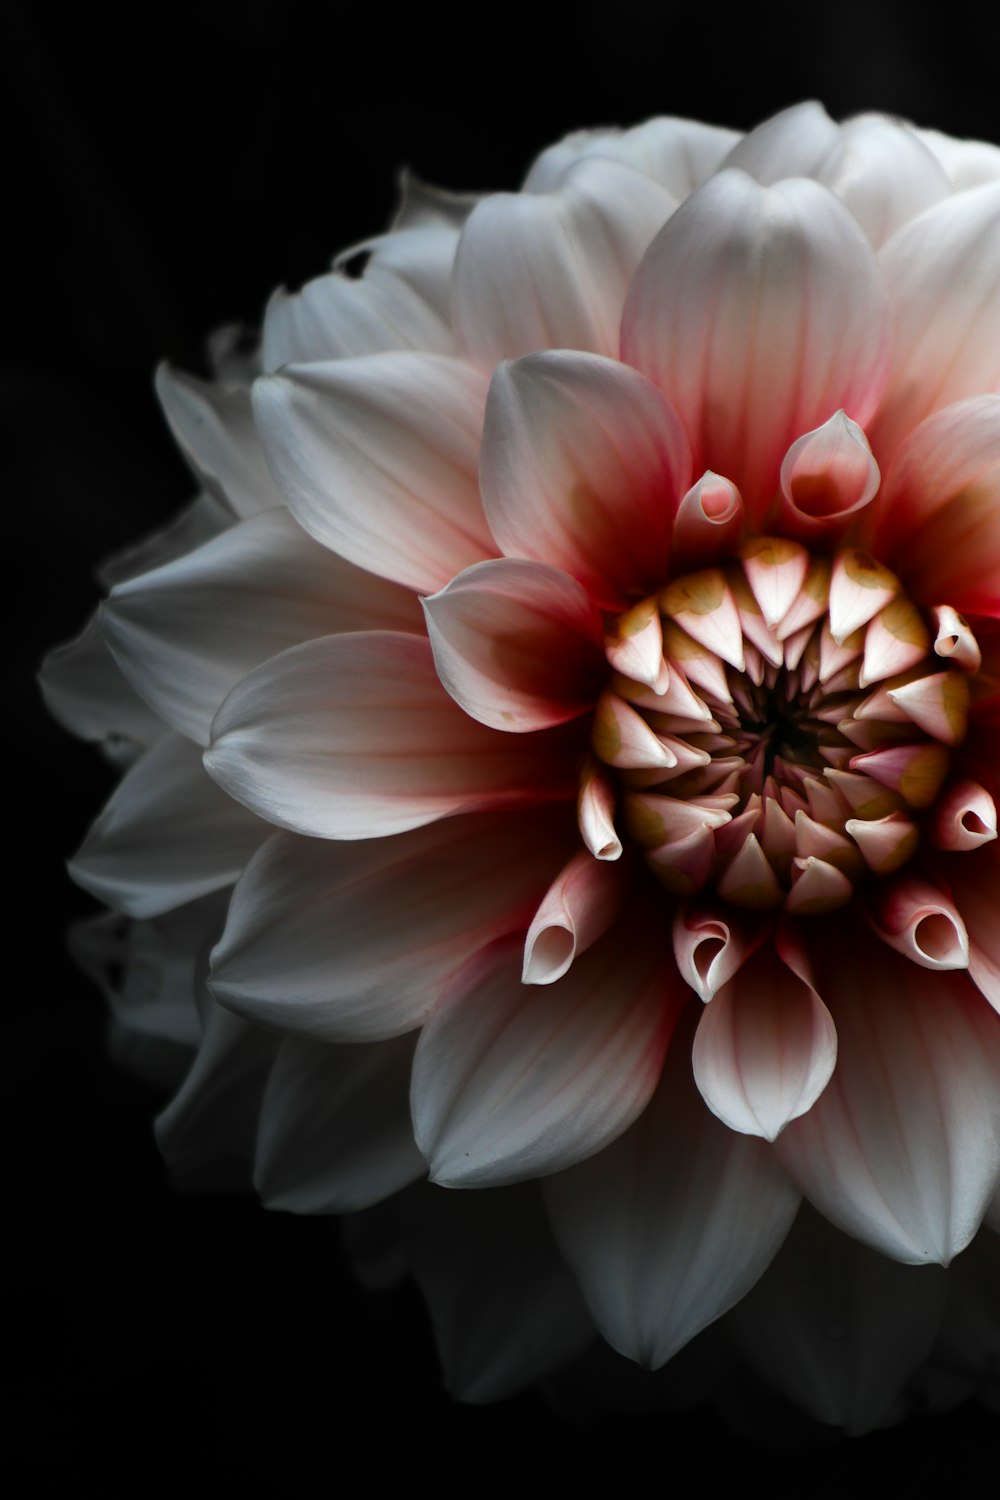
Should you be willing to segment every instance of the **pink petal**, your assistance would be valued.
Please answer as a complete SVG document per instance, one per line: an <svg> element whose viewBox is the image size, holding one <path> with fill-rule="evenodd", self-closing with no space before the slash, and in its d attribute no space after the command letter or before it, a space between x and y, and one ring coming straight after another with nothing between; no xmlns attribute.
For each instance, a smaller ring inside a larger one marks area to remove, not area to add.
<svg viewBox="0 0 1000 1500"><path fill-rule="evenodd" d="M673 939L674 955L681 975L706 1003L711 1001L721 988L730 981L769 932L765 924L719 902L701 900L679 906L674 922Z"/></svg>
<svg viewBox="0 0 1000 1500"><path fill-rule="evenodd" d="M496 729L523 732L549 727L581 714L595 701L604 672L601 617L580 585L565 574L545 564L504 558L472 566L423 603L438 676L449 693L468 715Z"/></svg>
<svg viewBox="0 0 1000 1500"><path fill-rule="evenodd" d="M623 357L654 381L679 413L693 442L695 472L711 467L739 486L752 524L761 522L777 483L782 458L793 441L842 409L863 425L882 394L886 353L886 299L871 250L845 208L817 183L795 180L764 189L739 172L724 171L688 198L653 242L634 278L623 318Z"/></svg>
<svg viewBox="0 0 1000 1500"><path fill-rule="evenodd" d="M836 1031L828 1011L812 987L790 970L769 943L750 958L706 1007L695 1038L692 1057L695 1081L709 1108L732 1129L773 1141L790 1121L810 1110L833 1074L837 1050Z"/></svg>
<svg viewBox="0 0 1000 1500"><path fill-rule="evenodd" d="M901 446L886 479L879 505L876 549L905 577L907 589L919 603L944 604L972 613L1000 614L1000 581L996 564L1000 551L1000 395L981 395L937 412L916 429Z"/></svg>
<svg viewBox="0 0 1000 1500"><path fill-rule="evenodd" d="M151 917L233 884L267 832L266 826L226 795L205 775L200 748L180 736L166 733L127 771L68 867L76 882L112 907L136 918Z"/></svg>
<svg viewBox="0 0 1000 1500"><path fill-rule="evenodd" d="M782 509L782 528L784 532L807 540L840 535L849 523L849 518L868 505L879 489L880 473L862 428L839 410L823 426L795 440L782 461L780 479L784 502Z"/></svg>
<svg viewBox="0 0 1000 1500"><path fill-rule="evenodd" d="M412 1037L366 1045L332 1046L291 1037L282 1042L261 1102L253 1183L266 1207L300 1214L355 1212L385 1199L425 1173L426 1166L414 1143L408 1105L409 1079L414 1043Z"/></svg>
<svg viewBox="0 0 1000 1500"><path fill-rule="evenodd" d="M976 782L962 778L946 787L938 799L933 811L930 836L937 847L948 850L970 851L997 838L997 808L991 795Z"/></svg>
<svg viewBox="0 0 1000 1500"><path fill-rule="evenodd" d="M421 622L417 602L402 588L358 569L314 542L285 511L271 511L234 527L188 555L118 585L101 612L101 628L122 671L167 722L189 737L206 745L213 716L230 690L258 664L305 640L341 631L380 628L420 632Z"/></svg>
<svg viewBox="0 0 1000 1500"><path fill-rule="evenodd" d="M1000 1012L1000 922L997 917L997 897L1000 890L1000 863L994 843L976 851L963 851L960 855L939 859L936 869L950 888L955 905L960 913L969 941L968 965L970 977L994 1009Z"/></svg>
<svg viewBox="0 0 1000 1500"><path fill-rule="evenodd" d="M787 178L814 176L828 156L841 143L842 131L817 101L807 101L787 108L770 117L737 141L725 159L724 168L738 168L762 184L771 185Z"/></svg>
<svg viewBox="0 0 1000 1500"><path fill-rule="evenodd" d="M498 368L490 388L479 469L488 522L503 552L556 565L578 579L602 607L615 608L662 583L669 555L671 523L677 499L690 483L687 439L677 417L649 383L627 366L592 355L556 351L533 355Z"/></svg>
<svg viewBox="0 0 1000 1500"><path fill-rule="evenodd" d="M590 1311L602 1334L616 1350L650 1368L659 1368L700 1331L738 1302L763 1273L788 1231L800 1200L765 1142L727 1130L708 1112L692 1084L688 1051L690 1027L684 1024L669 1050L663 1078L653 1100L636 1124L603 1152L545 1181L544 1192L556 1238L580 1285Z"/></svg>
<svg viewBox="0 0 1000 1500"><path fill-rule="evenodd" d="M639 172L624 164L597 158L573 163L550 192L510 194L496 193L483 200L467 219L458 248L453 285L454 322L461 349L490 369L500 360L547 348L580 349L617 357L620 316L630 278L645 249L674 207L674 198Z"/></svg>
<svg viewBox="0 0 1000 1500"><path fill-rule="evenodd" d="M412 1106L417 1143L430 1162L432 1180L447 1186L492 1186L556 1172L598 1151L626 1129L643 1109L654 1091L679 1002L652 943L624 941L618 929L583 955L558 983L543 987L520 984L522 944L517 934L497 942L472 959L456 976L422 1032L414 1064Z"/></svg>
<svg viewBox="0 0 1000 1500"><path fill-rule="evenodd" d="M964 974L931 972L896 955L854 923L839 931L829 918L816 953L821 987L838 1031L839 1051L835 1076L810 1111L785 1129L775 1149L806 1195L834 1224L894 1259L908 1263L947 1262L969 1243L980 1223L1000 1166L1000 1034L996 1020Z"/></svg>
<svg viewBox="0 0 1000 1500"><path fill-rule="evenodd" d="M255 413L268 460L296 518L318 540L358 566L422 592L434 591L462 568L496 552L480 506L476 473L486 387L485 378L463 361L430 354L396 352L289 369L254 385Z"/></svg>
<svg viewBox="0 0 1000 1500"><path fill-rule="evenodd" d="M1000 386L1000 285L996 243L1000 228L1000 182L952 195L902 227L885 246L880 257L893 315L892 361L884 400L868 436L883 467L910 431L938 409Z"/></svg>
<svg viewBox="0 0 1000 1500"><path fill-rule="evenodd" d="M232 691L215 718L205 767L231 795L279 826L325 838L369 838L417 827L457 812L537 802L575 794L568 740L560 731L543 731L527 744L484 727L464 714L445 693L435 672L427 640L385 631L325 637L291 649L255 670Z"/></svg>
<svg viewBox="0 0 1000 1500"><path fill-rule="evenodd" d="M742 532L743 516L743 503L738 489L728 480L708 470L689 490L680 503L674 523L673 538L673 562L676 569L696 568L719 561L732 554Z"/></svg>
<svg viewBox="0 0 1000 1500"><path fill-rule="evenodd" d="M276 833L249 864L233 895L225 931L212 956L212 988L223 1002L255 1022L323 1041L372 1041L404 1033L420 1025L436 1001L445 977L500 934L524 929L575 843L568 809L534 809L529 813L461 816L387 838L340 844Z"/></svg>
<svg viewBox="0 0 1000 1500"><path fill-rule="evenodd" d="M588 849L575 855L559 874L545 895L533 918L525 939L522 983L551 984L568 972L574 960L604 934L614 922L627 889L628 878L620 866L594 858Z"/></svg>
<svg viewBox="0 0 1000 1500"><path fill-rule="evenodd" d="M961 915L945 891L907 871L879 887L872 919L873 930L891 947L915 963L932 970L966 969L969 965L969 942Z"/></svg>

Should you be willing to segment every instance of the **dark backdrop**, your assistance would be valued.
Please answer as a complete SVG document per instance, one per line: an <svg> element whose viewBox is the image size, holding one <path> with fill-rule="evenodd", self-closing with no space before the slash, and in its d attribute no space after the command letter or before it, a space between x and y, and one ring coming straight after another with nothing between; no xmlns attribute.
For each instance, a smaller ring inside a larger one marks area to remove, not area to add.
<svg viewBox="0 0 1000 1500"><path fill-rule="evenodd" d="M442 1392L420 1304L410 1288L368 1301L346 1275L332 1225L264 1213L250 1200L177 1198L165 1184L148 1128L156 1097L105 1062L101 1002L63 957L64 924L92 907L61 870L112 779L94 755L66 738L40 714L31 678L43 649L75 632L94 602L93 564L175 511L192 487L155 410L149 376L159 356L196 369L206 331L226 321L254 322L271 287L319 273L332 251L382 227L392 207L398 165L457 189L513 188L535 150L569 129L672 112L745 128L787 103L816 95L837 115L878 107L954 133L1000 139L992 50L961 5L922 9L889 0L757 4L724 21L713 7L642 0L472 7L257 3L59 9L17 0L6 11L7 207L3 385L7 591L16 601L10 640L16 661L7 816L7 877L23 900L8 917L7 1197L19 1269L6 1279L22 1339L7 1362L17 1462L67 1465L86 1476L122 1476L141 1495L160 1477L214 1468L292 1493L369 1483L673 1485L687 1459L717 1488L758 1474L780 1494L837 1495L866 1482L889 1483L896 1495L959 1494L985 1457L988 1422L971 1411L812 1455L776 1454L749 1436L729 1436L710 1419L588 1428L565 1426L532 1395L486 1411L455 1407Z"/></svg>

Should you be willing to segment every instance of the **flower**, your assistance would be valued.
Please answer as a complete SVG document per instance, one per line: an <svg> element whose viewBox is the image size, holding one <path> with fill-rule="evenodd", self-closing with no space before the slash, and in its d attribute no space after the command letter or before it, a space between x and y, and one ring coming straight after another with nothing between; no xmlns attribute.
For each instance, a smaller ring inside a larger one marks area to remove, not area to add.
<svg viewBox="0 0 1000 1500"><path fill-rule="evenodd" d="M837 127L818 106L798 106L744 136L682 120L570 136L537 158L521 192L463 199L406 179L398 221L297 293L275 292L253 351L231 330L214 339L212 381L160 371L162 406L203 490L176 526L111 565L100 621L50 659L43 679L53 712L126 768L71 869L112 910L77 937L81 957L110 991L120 1043L177 1090L157 1126L167 1159L185 1179L224 1181L248 1156L265 1203L298 1212L358 1212L397 1198L404 1249L431 1301L451 1382L472 1400L499 1396L583 1351L597 1330L619 1353L658 1369L725 1313L742 1356L822 1419L861 1427L892 1418L936 1338L979 1379L988 1359L953 1310L983 1274L1000 1170L1000 951L997 946L996 770L1000 592L1000 152L868 115ZM800 1304L802 1263L852 1309L850 1356L879 1379L804 1380L817 1345ZM379 1219L351 1230L360 1266L379 1277ZM958 1257L946 1316L943 1287L911 1269ZM468 1277L478 1288L474 1318L458 1310Z"/></svg>

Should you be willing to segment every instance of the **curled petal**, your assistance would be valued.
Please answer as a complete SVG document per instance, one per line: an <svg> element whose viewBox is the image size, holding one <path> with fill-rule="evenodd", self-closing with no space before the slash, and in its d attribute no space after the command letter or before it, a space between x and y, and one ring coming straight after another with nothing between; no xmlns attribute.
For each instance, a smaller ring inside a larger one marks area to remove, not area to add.
<svg viewBox="0 0 1000 1500"><path fill-rule="evenodd" d="M997 855L995 842L977 851L967 852L940 861L938 868L950 887L955 904L961 913L969 943L968 967L970 976L981 993L996 1011L1000 1012L1000 923L997 919L997 892L1000 887L1000 859Z"/></svg>
<svg viewBox="0 0 1000 1500"><path fill-rule="evenodd" d="M517 934L483 950L456 975L423 1030L414 1063L412 1105L417 1142L430 1164L432 1180L447 1186L491 1186L556 1172L598 1151L628 1127L646 1105L656 1085L680 1001L670 987L670 973L651 944L637 939L626 947L620 932L589 950L557 984L540 987L520 983L522 944Z"/></svg>
<svg viewBox="0 0 1000 1500"><path fill-rule="evenodd" d="M931 820L931 839L940 849L969 851L997 838L997 810L993 799L987 791L977 783L968 779L961 779L946 787L934 807Z"/></svg>
<svg viewBox="0 0 1000 1500"><path fill-rule="evenodd" d="M545 1181L543 1190L557 1241L576 1275L595 1323L616 1350L648 1367L658 1369L701 1330L739 1301L757 1280L778 1249L795 1215L798 1198L765 1141L731 1132L709 1113L692 1084L688 1051L690 1031L686 1024L669 1050L663 1079L651 1104L636 1124L602 1153Z"/></svg>
<svg viewBox="0 0 1000 1500"><path fill-rule="evenodd" d="M763 188L739 170L717 174L680 206L649 248L633 280L623 319L623 356L655 382L680 415L692 439L696 472L709 466L739 486L752 524L760 523L770 503L788 445L842 408L858 423L866 423L883 389L887 349L885 297L872 250L850 215L831 193L814 182L794 180Z"/></svg>
<svg viewBox="0 0 1000 1500"><path fill-rule="evenodd" d="M559 731L543 731L526 746L471 720L446 694L435 672L428 641L388 631L326 637L286 651L249 675L229 695L215 719L204 765L229 793L277 826L325 838L370 838L414 828L456 812L529 803L574 794L567 743Z"/></svg>
<svg viewBox="0 0 1000 1500"><path fill-rule="evenodd" d="M835 1224L893 1259L915 1264L937 1261L945 1264L969 1243L981 1221L1000 1166L1000 1039L997 1021L965 974L932 971L904 959L853 923L840 930L832 917L815 937L815 965L839 1038L838 1063L831 1082L809 1112L786 1127L774 1148L808 1198Z"/></svg>
<svg viewBox="0 0 1000 1500"><path fill-rule="evenodd" d="M783 963L770 945L754 954L706 1007L695 1038L692 1057L695 1080L710 1109L732 1129L773 1141L790 1121L809 1110L828 1083L836 1062L837 1046L836 1030L827 1009L813 988Z"/></svg>
<svg viewBox="0 0 1000 1500"><path fill-rule="evenodd" d="M933 611L936 627L934 647L936 654L952 661L966 671L978 672L982 660L982 654L974 633L966 620L950 605L934 607Z"/></svg>
<svg viewBox="0 0 1000 1500"><path fill-rule="evenodd" d="M849 518L869 504L877 492L881 477L863 430L841 410L815 431L805 434L793 443L782 462L780 480L784 501L782 520L784 529L797 537L810 538L839 533L848 523Z"/></svg>
<svg viewBox="0 0 1000 1500"><path fill-rule="evenodd" d="M923 967L936 970L965 969L969 964L969 941L962 918L954 903L944 891L908 873L898 876L880 889L872 927L889 946Z"/></svg>
<svg viewBox="0 0 1000 1500"><path fill-rule="evenodd" d="M611 777L592 756L588 756L581 776L578 800L578 820L581 837L595 859L616 860L621 857L623 847L614 826L615 792Z"/></svg>
<svg viewBox="0 0 1000 1500"><path fill-rule="evenodd" d="M634 592L647 593L661 581L667 568L673 512L690 479L690 457L684 428L656 389L633 369L608 359L563 350L535 354L498 367L490 387L480 460L482 495L492 531L504 554L555 564L579 580L602 607L620 607Z"/></svg>
<svg viewBox="0 0 1000 1500"><path fill-rule="evenodd" d="M360 567L421 592L434 591L464 567L496 553L480 504L476 470L486 391L485 378L461 360L428 354L396 352L286 369L281 374L258 381L254 388L255 413L269 462L295 517L317 540Z"/></svg>
<svg viewBox="0 0 1000 1500"><path fill-rule="evenodd" d="M567 864L550 887L533 918L525 939L522 983L551 984L567 972L575 959L603 935L615 920L625 892L626 877L618 866L596 859L587 851L582 851Z"/></svg>
<svg viewBox="0 0 1000 1500"><path fill-rule="evenodd" d="M719 560L731 554L740 536L743 523L743 504L741 495L732 481L707 470L681 500L674 523L673 540L673 561L675 568L694 569Z"/></svg>
<svg viewBox="0 0 1000 1500"><path fill-rule="evenodd" d="M498 730L527 731L548 727L579 715L593 702L599 688L602 662L600 616L579 584L555 568L536 562L502 559L480 563L458 575L446 588L423 602L437 673L451 696L470 716Z"/></svg>
<svg viewBox="0 0 1000 1500"><path fill-rule="evenodd" d="M731 980L768 933L765 925L719 903L699 901L680 906L674 919L673 938L674 955L681 975L706 1003L711 1001L718 991Z"/></svg>
<svg viewBox="0 0 1000 1500"><path fill-rule="evenodd" d="M852 818L845 821L845 830L856 842L867 865L879 875L887 875L904 865L916 851L920 837L919 831L912 819L902 812L896 811L879 818Z"/></svg>

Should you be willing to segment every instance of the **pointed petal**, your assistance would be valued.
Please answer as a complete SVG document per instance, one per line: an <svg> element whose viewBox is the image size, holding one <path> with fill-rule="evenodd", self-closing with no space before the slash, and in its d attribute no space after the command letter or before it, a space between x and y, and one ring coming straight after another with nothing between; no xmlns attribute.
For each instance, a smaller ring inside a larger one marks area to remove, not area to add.
<svg viewBox="0 0 1000 1500"><path fill-rule="evenodd" d="M556 1172L600 1150L630 1125L647 1103L656 1085L678 1004L669 987L669 976L650 943L626 943L618 930L588 951L557 984L543 987L520 984L521 942L517 935L498 941L475 957L456 975L422 1032L414 1065L412 1103L416 1139L431 1165L432 1180L447 1186L490 1186Z"/></svg>
<svg viewBox="0 0 1000 1500"><path fill-rule="evenodd" d="M587 851L580 851L561 871L546 893L533 918L525 939L522 979L523 984L551 984L568 972L575 959L601 937L615 921L627 887L627 877L620 866L596 859Z"/></svg>
<svg viewBox="0 0 1000 1500"><path fill-rule="evenodd" d="M420 1025L435 1002L445 977L499 935L524 928L575 843L567 809L526 814L461 816L389 838L345 844L275 834L252 860L234 892L224 933L212 956L212 991L229 1007L259 1023L324 1041L372 1041L404 1033Z"/></svg>
<svg viewBox="0 0 1000 1500"><path fill-rule="evenodd" d="M763 189L741 172L726 170L716 176L683 203L651 245L633 280L623 319L623 357L654 381L681 416L692 440L696 472L709 466L739 486L751 521L759 523L773 494L783 456L791 443L842 408L864 425L882 393L886 356L886 308L874 255L854 221L834 196L814 182L794 180Z"/></svg>
<svg viewBox="0 0 1000 1500"><path fill-rule="evenodd" d="M839 1050L836 1074L810 1112L785 1129L775 1149L807 1196L833 1223L891 1258L914 1264L935 1261L945 1264L970 1241L981 1220L1000 1165L1000 1037L996 1021L964 974L932 972L902 958L852 923L842 934L826 924L817 962L826 1001L838 1030Z"/></svg>
<svg viewBox="0 0 1000 1500"><path fill-rule="evenodd" d="M868 622L896 597L900 589L900 582L896 575L865 552L852 548L839 551L834 561L830 583L829 602L830 629L834 639L839 644Z"/></svg>
<svg viewBox="0 0 1000 1500"><path fill-rule="evenodd" d="M631 275L650 241L673 209L674 198L643 175L623 164L595 158L572 164L552 191L516 194L496 193L481 201L465 222L456 259L453 289L454 320L459 343L465 352L490 369L500 360L547 348L580 349L617 357L619 321Z"/></svg>
<svg viewBox="0 0 1000 1500"><path fill-rule="evenodd" d="M950 671L921 678L889 690L888 696L905 714L910 721L943 743L955 746L965 738L968 717L969 691L966 678Z"/></svg>
<svg viewBox="0 0 1000 1500"><path fill-rule="evenodd" d="M93 615L77 639L52 650L44 659L39 676L39 683L47 709L63 727L87 741L128 741L132 747L150 744L164 732L165 725L136 694L115 663L98 625L98 616Z"/></svg>
<svg viewBox="0 0 1000 1500"><path fill-rule="evenodd" d="M838 535L849 525L849 519L871 502L878 489L881 476L863 429L840 410L819 428L798 438L789 449L782 462L780 480L783 496L782 523L785 533L806 539Z"/></svg>
<svg viewBox="0 0 1000 1500"><path fill-rule="evenodd" d="M949 755L945 747L935 742L926 742L922 744L891 745L855 756L850 761L851 768L862 771L874 780L900 794L911 808L921 810L932 806L948 771Z"/></svg>
<svg viewBox="0 0 1000 1500"><path fill-rule="evenodd" d="M968 972L981 993L996 1011L1000 1013L1000 924L997 920L996 904L997 892L1000 887L1000 860L995 853L996 844L989 844L985 848L942 860L938 867L950 886L955 905L960 912L969 942Z"/></svg>
<svg viewBox="0 0 1000 1500"><path fill-rule="evenodd" d="M202 382L163 363L156 372L155 389L174 438L201 484L239 517L248 517L282 504L281 496L269 471L254 424L249 387Z"/></svg>
<svg viewBox="0 0 1000 1500"><path fill-rule="evenodd" d="M686 1024L669 1050L664 1075L654 1099L637 1123L602 1153L546 1181L543 1189L556 1238L580 1285L593 1318L612 1348L650 1368L659 1368L701 1330L738 1302L756 1281L777 1251L794 1217L798 1198L765 1142L730 1131L709 1113L692 1085L688 1050L690 1029Z"/></svg>
<svg viewBox="0 0 1000 1500"><path fill-rule="evenodd" d="M881 875L890 874L908 862L918 847L920 836L916 823L903 813L898 811L876 819L853 818L845 821L845 829L856 842L869 868Z"/></svg>
<svg viewBox="0 0 1000 1500"><path fill-rule="evenodd" d="M679 570L695 569L720 560L733 552L740 536L743 522L743 501L738 489L728 479L707 470L684 496L675 517L672 543L674 567Z"/></svg>
<svg viewBox="0 0 1000 1500"><path fill-rule="evenodd" d="M618 608L637 592L646 593L662 580L668 563L672 513L691 476L687 439L679 420L653 386L630 367L592 355L552 350L499 366L490 385L480 465L483 498L490 527L504 553L554 564L578 579L602 607Z"/></svg>
<svg viewBox="0 0 1000 1500"><path fill-rule="evenodd" d="M705 1008L695 1037L692 1056L695 1081L709 1108L733 1130L774 1140L790 1121L809 1110L830 1080L836 1060L837 1035L828 1011L816 992L782 962L770 944L757 951Z"/></svg>
<svg viewBox="0 0 1000 1500"><path fill-rule="evenodd" d="M742 913L715 901L700 900L679 906L674 920L673 949L678 968L683 977L707 1004L732 979L767 934L767 927L756 919L749 919Z"/></svg>
<svg viewBox="0 0 1000 1500"><path fill-rule="evenodd" d="M743 636L738 610L721 569L713 568L687 575L664 587L658 599L662 612L694 640L741 671L744 665Z"/></svg>
<svg viewBox="0 0 1000 1500"><path fill-rule="evenodd" d="M463 713L444 691L435 673L428 641L387 631L325 637L284 652L249 675L231 692L216 717L205 763L211 775L233 796L279 826L325 838L367 838L404 831L457 812L528 803L574 794L566 739L557 731L543 731L528 743L483 727Z"/></svg>
<svg viewBox="0 0 1000 1500"><path fill-rule="evenodd" d="M201 744L207 744L212 718L231 688L259 664L300 642L339 631L378 628L421 631L419 608L407 591L348 564L312 540L285 511L271 511L234 527L192 553L117 586L101 612L101 628L125 676L169 724Z"/></svg>
<svg viewBox="0 0 1000 1500"><path fill-rule="evenodd" d="M602 628L600 615L576 580L546 564L504 558L473 565L423 604L436 668L443 685L464 711L480 722L500 730L524 732L552 726L582 714L595 700L603 677Z"/></svg>
<svg viewBox="0 0 1000 1500"><path fill-rule="evenodd" d="M256 1149L254 1184L266 1207L301 1214L354 1212L381 1201L424 1174L427 1167L414 1142L409 1114L409 1076L415 1040L408 1037L374 1044L335 1046L288 1037L282 1042L262 1099Z"/></svg>
<svg viewBox="0 0 1000 1500"><path fill-rule="evenodd" d="M100 900L136 919L154 916L234 883L267 831L266 826L218 788L204 772L200 749L182 737L167 733L133 765L121 780L69 867L73 879Z"/></svg>
<svg viewBox="0 0 1000 1500"><path fill-rule="evenodd" d="M744 546L741 551L743 569L768 626L773 629L780 627L786 614L798 597L807 577L809 568L809 553L798 543L784 538L770 537L758 537Z"/></svg>
<svg viewBox="0 0 1000 1500"><path fill-rule="evenodd" d="M479 501L477 466L486 390L485 378L461 360L419 353L390 353L288 369L255 384L255 412L268 460L296 518L318 540L355 564L421 592L434 591L464 567L496 553Z"/></svg>

